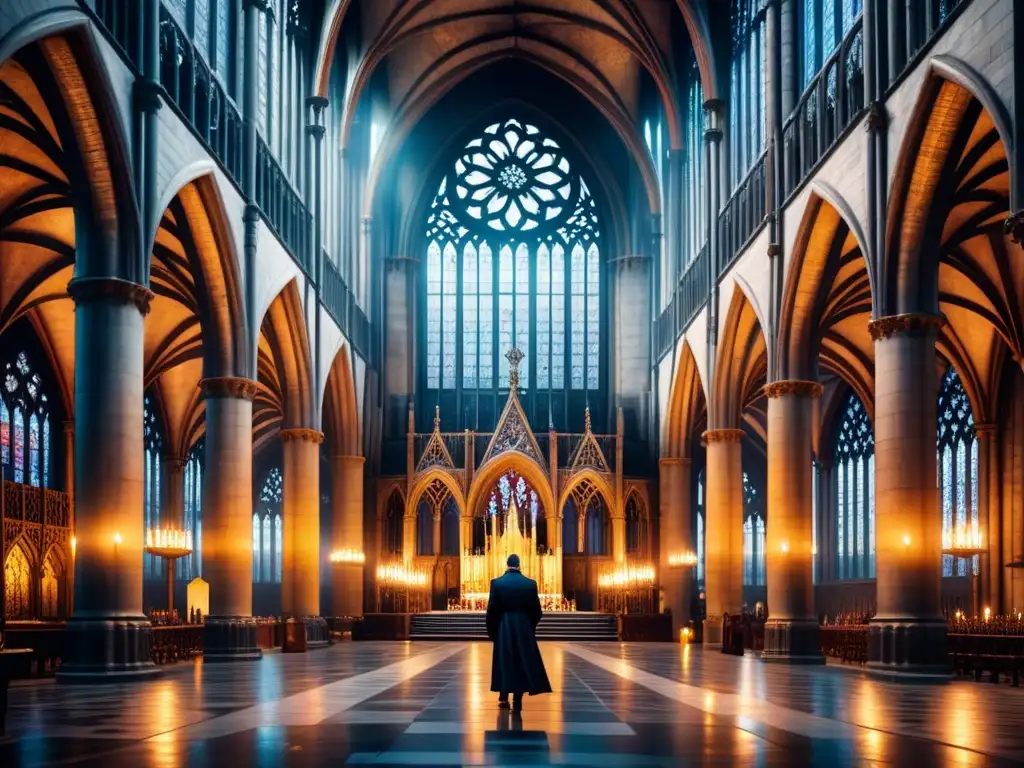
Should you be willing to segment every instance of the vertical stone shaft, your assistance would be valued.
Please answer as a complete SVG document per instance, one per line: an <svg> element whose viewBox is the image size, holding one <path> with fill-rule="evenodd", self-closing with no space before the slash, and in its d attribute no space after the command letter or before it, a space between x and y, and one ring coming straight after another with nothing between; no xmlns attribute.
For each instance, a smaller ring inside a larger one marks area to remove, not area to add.
<svg viewBox="0 0 1024 768"><path fill-rule="evenodd" d="M821 384L805 381L781 381L768 384L768 427L767 431L768 495L766 553L769 620L766 626L763 659L807 663L823 663L813 600L813 560L812 437L814 418L814 400L821 395Z"/></svg>
<svg viewBox="0 0 1024 768"><path fill-rule="evenodd" d="M883 318L869 324L875 344L875 496L877 576L877 610L869 631L869 668L875 672L949 675L946 653L946 623L941 614L941 529L937 500L935 341L943 320L937 316L910 314Z"/></svg>
<svg viewBox="0 0 1024 768"><path fill-rule="evenodd" d="M363 518L363 480L364 458L359 456L334 456L332 460L332 515L333 549L346 549L364 553ZM334 563L332 569L333 615L338 616L363 616L363 595L364 565L357 563Z"/></svg>
<svg viewBox="0 0 1024 768"><path fill-rule="evenodd" d="M113 678L143 674L155 670L149 656L151 625L142 612L143 514L143 320L153 294L141 285L113 278L74 279L67 288L75 303L75 380L74 483L76 547L74 613L68 624L66 650L60 676L64 681L95 677Z"/></svg>
<svg viewBox="0 0 1024 768"><path fill-rule="evenodd" d="M739 429L718 429L704 433L707 461L707 507L705 525L705 572L707 616L704 625L704 644L714 646L721 644L722 616L727 613L733 616L741 611L743 599L742 590L743 546L742 532L743 510L743 494L741 442L745 433Z"/></svg>
<svg viewBox="0 0 1024 768"><path fill-rule="evenodd" d="M673 637L677 637L680 629L689 625L691 618L691 605L694 570L693 566L671 566L668 559L673 555L681 555L693 551L692 529L693 523L690 493L691 459L666 458L659 461L660 491L660 575L663 593L663 608L670 609L672 617Z"/></svg>
<svg viewBox="0 0 1024 768"><path fill-rule="evenodd" d="M252 400L256 391L255 381L239 378L210 378L203 381L206 427L204 474L202 490L203 544L203 576L210 586L210 615L206 617L204 636L204 662L260 658L252 612L252 509Z"/></svg>
<svg viewBox="0 0 1024 768"><path fill-rule="evenodd" d="M323 439L322 433L311 429L283 429L281 433L283 448L283 467L284 483L282 516L284 528L283 542L282 609L285 614L299 618L319 615L320 533L319 519L320 497L319 474L319 446Z"/></svg>

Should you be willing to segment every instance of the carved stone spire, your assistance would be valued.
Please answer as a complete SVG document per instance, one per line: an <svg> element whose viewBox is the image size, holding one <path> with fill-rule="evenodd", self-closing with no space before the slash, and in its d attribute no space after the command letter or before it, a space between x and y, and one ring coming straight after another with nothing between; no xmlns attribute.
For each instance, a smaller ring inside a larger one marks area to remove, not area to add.
<svg viewBox="0 0 1024 768"><path fill-rule="evenodd" d="M433 427L435 432L440 432L440 420L439 405L435 405L435 414L433 423Z"/></svg>
<svg viewBox="0 0 1024 768"><path fill-rule="evenodd" d="M585 421L585 433L592 433L592 427L591 416L589 406L585 407L585 415L584 413Z"/></svg>
<svg viewBox="0 0 1024 768"><path fill-rule="evenodd" d="M524 357L523 353L517 347L513 346L506 355L506 359L510 362L510 391L517 393L519 384L519 365Z"/></svg>

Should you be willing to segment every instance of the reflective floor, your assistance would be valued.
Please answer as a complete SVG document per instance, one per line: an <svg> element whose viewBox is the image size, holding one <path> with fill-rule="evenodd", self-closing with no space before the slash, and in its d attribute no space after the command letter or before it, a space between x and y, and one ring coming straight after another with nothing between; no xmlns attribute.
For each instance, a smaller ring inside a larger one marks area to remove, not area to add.
<svg viewBox="0 0 1024 768"><path fill-rule="evenodd" d="M15 683L10 692L7 742L0 744L0 765L263 766L294 765L461 766L569 765L573 766L790 765L1005 765L1024 761L1024 689L965 680L934 687L880 682L850 668L789 668L667 644L546 644L541 647L555 694L527 699L521 717L499 709L489 686L491 647L485 643L348 643L303 655L269 655L257 663L228 665L180 665L145 683L86 687L57 686L53 681Z"/></svg>

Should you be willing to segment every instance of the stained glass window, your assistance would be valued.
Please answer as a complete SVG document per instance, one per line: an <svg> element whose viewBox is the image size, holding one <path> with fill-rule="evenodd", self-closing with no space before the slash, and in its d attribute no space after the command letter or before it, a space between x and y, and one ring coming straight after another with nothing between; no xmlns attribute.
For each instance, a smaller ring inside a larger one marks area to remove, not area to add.
<svg viewBox="0 0 1024 768"><path fill-rule="evenodd" d="M764 586L766 582L766 556L765 552L766 536L763 495L748 472L743 472L744 522L743 526L744 542L744 585Z"/></svg>
<svg viewBox="0 0 1024 768"><path fill-rule="evenodd" d="M832 55L840 46L843 39L850 31L863 12L863 0L801 0L800 10L801 18L800 28L802 72L803 87L808 86Z"/></svg>
<svg viewBox="0 0 1024 768"><path fill-rule="evenodd" d="M732 159L731 182L734 187L746 176L748 170L759 157L766 146L765 100L766 40L766 5L760 0L732 0L732 49L729 124Z"/></svg>
<svg viewBox="0 0 1024 768"><path fill-rule="evenodd" d="M148 394L144 399L143 427L144 449L144 529L148 530L161 526L161 467L163 448L163 435L154 400ZM144 553L144 574L149 577L158 577L164 574L164 559Z"/></svg>
<svg viewBox="0 0 1024 768"><path fill-rule="evenodd" d="M259 496L253 524L254 580L266 582L280 582L282 571L281 565L283 552L282 547L283 528L281 520L281 506L283 498L283 477L279 467L272 467L266 474Z"/></svg>
<svg viewBox="0 0 1024 768"><path fill-rule="evenodd" d="M601 262L596 205L585 182L573 169L563 146L530 123L510 119L490 125L466 144L439 185L427 221L425 364L426 389L476 391L509 387L509 366L504 356L514 344L526 355L520 365L521 389L564 389L566 365L571 366L571 388L580 390L600 388ZM460 320L458 296L462 296Z"/></svg>
<svg viewBox="0 0 1024 768"><path fill-rule="evenodd" d="M698 585L703 587L705 575L705 475L703 468L698 476L697 493L697 577Z"/></svg>
<svg viewBox="0 0 1024 768"><path fill-rule="evenodd" d="M704 152L704 95L698 67L694 59L690 68L687 101L686 133L684 167L684 216L686 255L687 261L693 260L702 248L706 240Z"/></svg>
<svg viewBox="0 0 1024 768"><path fill-rule="evenodd" d="M205 453L204 444L202 440L190 453L184 468L184 527L193 533L193 551L191 556L177 560L177 578L190 580L201 575L202 542L201 520L202 514L203 467Z"/></svg>
<svg viewBox="0 0 1024 768"><path fill-rule="evenodd" d="M14 410L13 439L14 437L14 482L19 483L24 483L25 448L24 443L24 424L23 409L16 407Z"/></svg>
<svg viewBox="0 0 1024 768"><path fill-rule="evenodd" d="M209 8L210 0L194 0L194 23L193 40L196 48L205 59L209 60L210 48L209 24L210 26Z"/></svg>
<svg viewBox="0 0 1024 768"><path fill-rule="evenodd" d="M51 450L49 426L50 403L47 395L44 379L34 367L28 353L22 349L11 360L3 362L3 375L0 381L0 462L8 479L38 487L53 487L50 469L50 454Z"/></svg>
<svg viewBox="0 0 1024 768"><path fill-rule="evenodd" d="M937 453L942 527L944 539L956 532L971 533L976 532L980 524L978 501L978 477L977 440L970 402L960 378L953 367L949 366L943 376L937 404ZM966 559L943 555L942 576L966 576L978 572L978 558Z"/></svg>
<svg viewBox="0 0 1024 768"><path fill-rule="evenodd" d="M872 427L865 408L856 394L851 393L839 411L833 465L836 489L836 579L854 579L875 578L874 506L874 441Z"/></svg>

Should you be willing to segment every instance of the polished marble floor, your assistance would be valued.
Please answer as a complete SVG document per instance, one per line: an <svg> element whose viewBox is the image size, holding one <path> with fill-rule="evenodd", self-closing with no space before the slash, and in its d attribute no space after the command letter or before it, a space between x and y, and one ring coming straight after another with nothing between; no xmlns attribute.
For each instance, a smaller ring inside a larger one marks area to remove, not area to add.
<svg viewBox="0 0 1024 768"><path fill-rule="evenodd" d="M1024 689L963 680L936 687L881 682L850 668L789 668L668 644L542 644L542 649L555 694L527 699L522 716L499 710L489 687L491 648L487 643L348 643L303 655L269 655L257 663L229 665L179 665L144 683L85 687L58 686L52 681L17 682L10 691L7 741L0 745L0 765L207 766L534 766L541 765L639 768L693 765L819 765L980 766L1024 763Z"/></svg>

